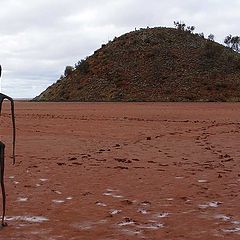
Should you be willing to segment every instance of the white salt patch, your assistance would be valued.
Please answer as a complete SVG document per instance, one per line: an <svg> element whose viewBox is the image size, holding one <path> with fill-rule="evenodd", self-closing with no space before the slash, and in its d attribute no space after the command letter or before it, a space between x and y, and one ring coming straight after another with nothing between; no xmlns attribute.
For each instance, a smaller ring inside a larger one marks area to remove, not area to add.
<svg viewBox="0 0 240 240"><path fill-rule="evenodd" d="M116 190L108 188L108 189L105 190L108 192L115 192L119 190Z"/></svg>
<svg viewBox="0 0 240 240"><path fill-rule="evenodd" d="M222 203L220 202L210 202L209 205L211 207L216 208Z"/></svg>
<svg viewBox="0 0 240 240"><path fill-rule="evenodd" d="M107 193L103 193L103 195L107 196L111 196L113 194L109 192L105 192Z"/></svg>
<svg viewBox="0 0 240 240"><path fill-rule="evenodd" d="M184 177L178 176L174 177L177 179L184 179Z"/></svg>
<svg viewBox="0 0 240 240"><path fill-rule="evenodd" d="M23 198L25 197L18 197L17 200L19 202L25 202L29 199L27 197Z"/></svg>
<svg viewBox="0 0 240 240"><path fill-rule="evenodd" d="M122 212L122 210L112 209L114 210L111 210L110 214L113 215L114 215L118 214Z"/></svg>
<svg viewBox="0 0 240 240"><path fill-rule="evenodd" d="M97 206L106 207L108 205L102 202L97 202L96 204Z"/></svg>
<svg viewBox="0 0 240 240"><path fill-rule="evenodd" d="M164 225L160 223L156 223L152 222L154 223L148 223L136 226L139 228L144 229L149 229L156 230L160 228L163 228L164 226Z"/></svg>
<svg viewBox="0 0 240 240"><path fill-rule="evenodd" d="M142 233L143 232L139 230L125 229L121 229L121 233L122 232L127 235L129 236L133 236L138 235Z"/></svg>
<svg viewBox="0 0 240 240"><path fill-rule="evenodd" d="M9 221L23 221L35 223L40 223L46 221L48 221L48 218L41 216L6 216L6 220Z"/></svg>
<svg viewBox="0 0 240 240"><path fill-rule="evenodd" d="M123 198L123 196L119 195L112 195L113 198Z"/></svg>
<svg viewBox="0 0 240 240"><path fill-rule="evenodd" d="M72 200L74 198L70 196L65 199L67 200Z"/></svg>
<svg viewBox="0 0 240 240"><path fill-rule="evenodd" d="M106 196L111 196L113 194L110 192L106 192L102 194Z"/></svg>
<svg viewBox="0 0 240 240"><path fill-rule="evenodd" d="M85 223L76 224L72 225L76 228L78 228L82 230L88 230L92 228L94 224L90 222L83 222Z"/></svg>
<svg viewBox="0 0 240 240"><path fill-rule="evenodd" d="M42 178L38 180L42 181L40 182L45 182L49 180L47 179Z"/></svg>
<svg viewBox="0 0 240 240"><path fill-rule="evenodd" d="M106 192L103 193L103 195L108 196L112 196L114 198L122 198L124 197L116 193L119 193L119 190L116 190L108 188L107 190L106 188Z"/></svg>
<svg viewBox="0 0 240 240"><path fill-rule="evenodd" d="M158 213L154 215L156 218L164 218L169 216L171 214L167 212L161 212L163 213Z"/></svg>
<svg viewBox="0 0 240 240"><path fill-rule="evenodd" d="M216 208L221 204L223 203L221 202L213 201L215 202L211 202L204 204L197 205L200 206L198 207L204 209L209 207Z"/></svg>
<svg viewBox="0 0 240 240"><path fill-rule="evenodd" d="M54 191L56 194L61 195L63 193L59 191Z"/></svg>
<svg viewBox="0 0 240 240"><path fill-rule="evenodd" d="M9 179L14 179L16 177L14 176L9 176Z"/></svg>
<svg viewBox="0 0 240 240"><path fill-rule="evenodd" d="M144 201L146 202L142 202L141 205L144 206L150 206L152 204L150 202Z"/></svg>
<svg viewBox="0 0 240 240"><path fill-rule="evenodd" d="M36 184L36 187L40 187L41 185L40 184Z"/></svg>
<svg viewBox="0 0 240 240"><path fill-rule="evenodd" d="M173 201L175 199L173 198L168 198L165 200L169 201Z"/></svg>
<svg viewBox="0 0 240 240"><path fill-rule="evenodd" d="M238 225L240 224L240 221L232 221L233 224Z"/></svg>
<svg viewBox="0 0 240 240"><path fill-rule="evenodd" d="M64 203L66 201L62 200L52 200L53 203L58 203L56 204Z"/></svg>
<svg viewBox="0 0 240 240"><path fill-rule="evenodd" d="M13 183L17 185L18 184L20 183L17 181L13 181Z"/></svg>
<svg viewBox="0 0 240 240"><path fill-rule="evenodd" d="M240 234L240 229L238 226L237 228L227 229L223 229L222 231L226 233L238 233L239 232Z"/></svg>
<svg viewBox="0 0 240 240"><path fill-rule="evenodd" d="M126 226L135 224L136 223L132 220L127 220L123 221L117 224L120 226Z"/></svg>
<svg viewBox="0 0 240 240"><path fill-rule="evenodd" d="M209 181L206 180L198 180L199 183L205 183Z"/></svg>
<svg viewBox="0 0 240 240"><path fill-rule="evenodd" d="M215 219L219 219L225 221L229 221L231 218L225 215L221 214L218 214L214 216Z"/></svg>
<svg viewBox="0 0 240 240"><path fill-rule="evenodd" d="M145 209L140 208L136 211L138 212L145 215L145 214L149 214L149 212Z"/></svg>
<svg viewBox="0 0 240 240"><path fill-rule="evenodd" d="M110 196L114 198L123 198L123 196L114 194L115 193L110 192L106 192L104 193L103 194L103 195L108 196Z"/></svg>

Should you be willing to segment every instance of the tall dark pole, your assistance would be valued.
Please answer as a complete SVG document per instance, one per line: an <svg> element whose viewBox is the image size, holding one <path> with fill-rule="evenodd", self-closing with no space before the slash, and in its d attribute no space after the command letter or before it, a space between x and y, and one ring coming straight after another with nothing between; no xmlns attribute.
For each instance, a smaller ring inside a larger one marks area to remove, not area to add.
<svg viewBox="0 0 240 240"><path fill-rule="evenodd" d="M2 192L2 216L1 223L2 227L6 226L6 224L4 221L6 209L6 196L4 182L4 155L5 145L4 143L0 141L0 184ZM14 102L12 98L8 96L1 93L0 94L0 113L1 115L2 106L4 99L8 99L11 103L12 122L13 126L13 165L15 162L15 140L16 130L15 125L14 106ZM2 68L0 64L0 78L2 73Z"/></svg>
<svg viewBox="0 0 240 240"><path fill-rule="evenodd" d="M2 83L0 79L0 91L1 93L2 91ZM2 72L2 68L0 64L0 77L1 79Z"/></svg>

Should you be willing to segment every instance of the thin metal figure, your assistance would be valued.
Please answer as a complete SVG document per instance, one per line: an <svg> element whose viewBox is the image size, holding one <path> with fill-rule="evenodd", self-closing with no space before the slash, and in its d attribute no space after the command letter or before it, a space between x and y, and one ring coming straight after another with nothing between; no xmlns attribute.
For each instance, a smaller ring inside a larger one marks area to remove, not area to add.
<svg viewBox="0 0 240 240"><path fill-rule="evenodd" d="M5 157L4 155L5 145L4 143L0 141L0 181L2 192L2 217L1 224L3 227L7 225L4 221L6 209L6 197L4 181L4 163ZM0 113L1 115L2 106L4 99L8 99L11 103L12 124L13 126L13 164L15 164L15 139L16 133L15 122L14 107L14 103L13 99L8 96L1 93L0 94ZM2 69L0 64L0 66L0 78L1 76Z"/></svg>

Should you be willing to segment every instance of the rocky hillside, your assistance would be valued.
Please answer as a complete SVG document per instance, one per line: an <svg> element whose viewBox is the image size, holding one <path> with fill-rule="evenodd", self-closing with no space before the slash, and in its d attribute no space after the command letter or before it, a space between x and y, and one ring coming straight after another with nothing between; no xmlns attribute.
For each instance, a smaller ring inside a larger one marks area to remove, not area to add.
<svg viewBox="0 0 240 240"><path fill-rule="evenodd" d="M77 65L75 69L59 80L34 99L36 101L240 101L240 55L232 50L217 43L203 38L197 34L170 28L153 28L151 29L142 29L125 34L104 45L91 56Z"/></svg>

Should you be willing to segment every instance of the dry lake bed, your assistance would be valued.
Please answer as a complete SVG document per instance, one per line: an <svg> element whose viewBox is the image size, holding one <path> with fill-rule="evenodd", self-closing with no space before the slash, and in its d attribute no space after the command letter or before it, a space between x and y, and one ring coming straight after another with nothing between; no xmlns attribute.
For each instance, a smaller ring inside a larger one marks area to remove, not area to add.
<svg viewBox="0 0 240 240"><path fill-rule="evenodd" d="M240 104L236 103L38 103L16 102L17 146L15 167L11 163L11 122L9 106L5 104L1 119L1 140L6 143L6 161L5 180L7 195L7 220L8 226L0 230L0 239L9 240L21 239L42 240L131 240L136 239L159 240L185 240L240 239Z"/></svg>

